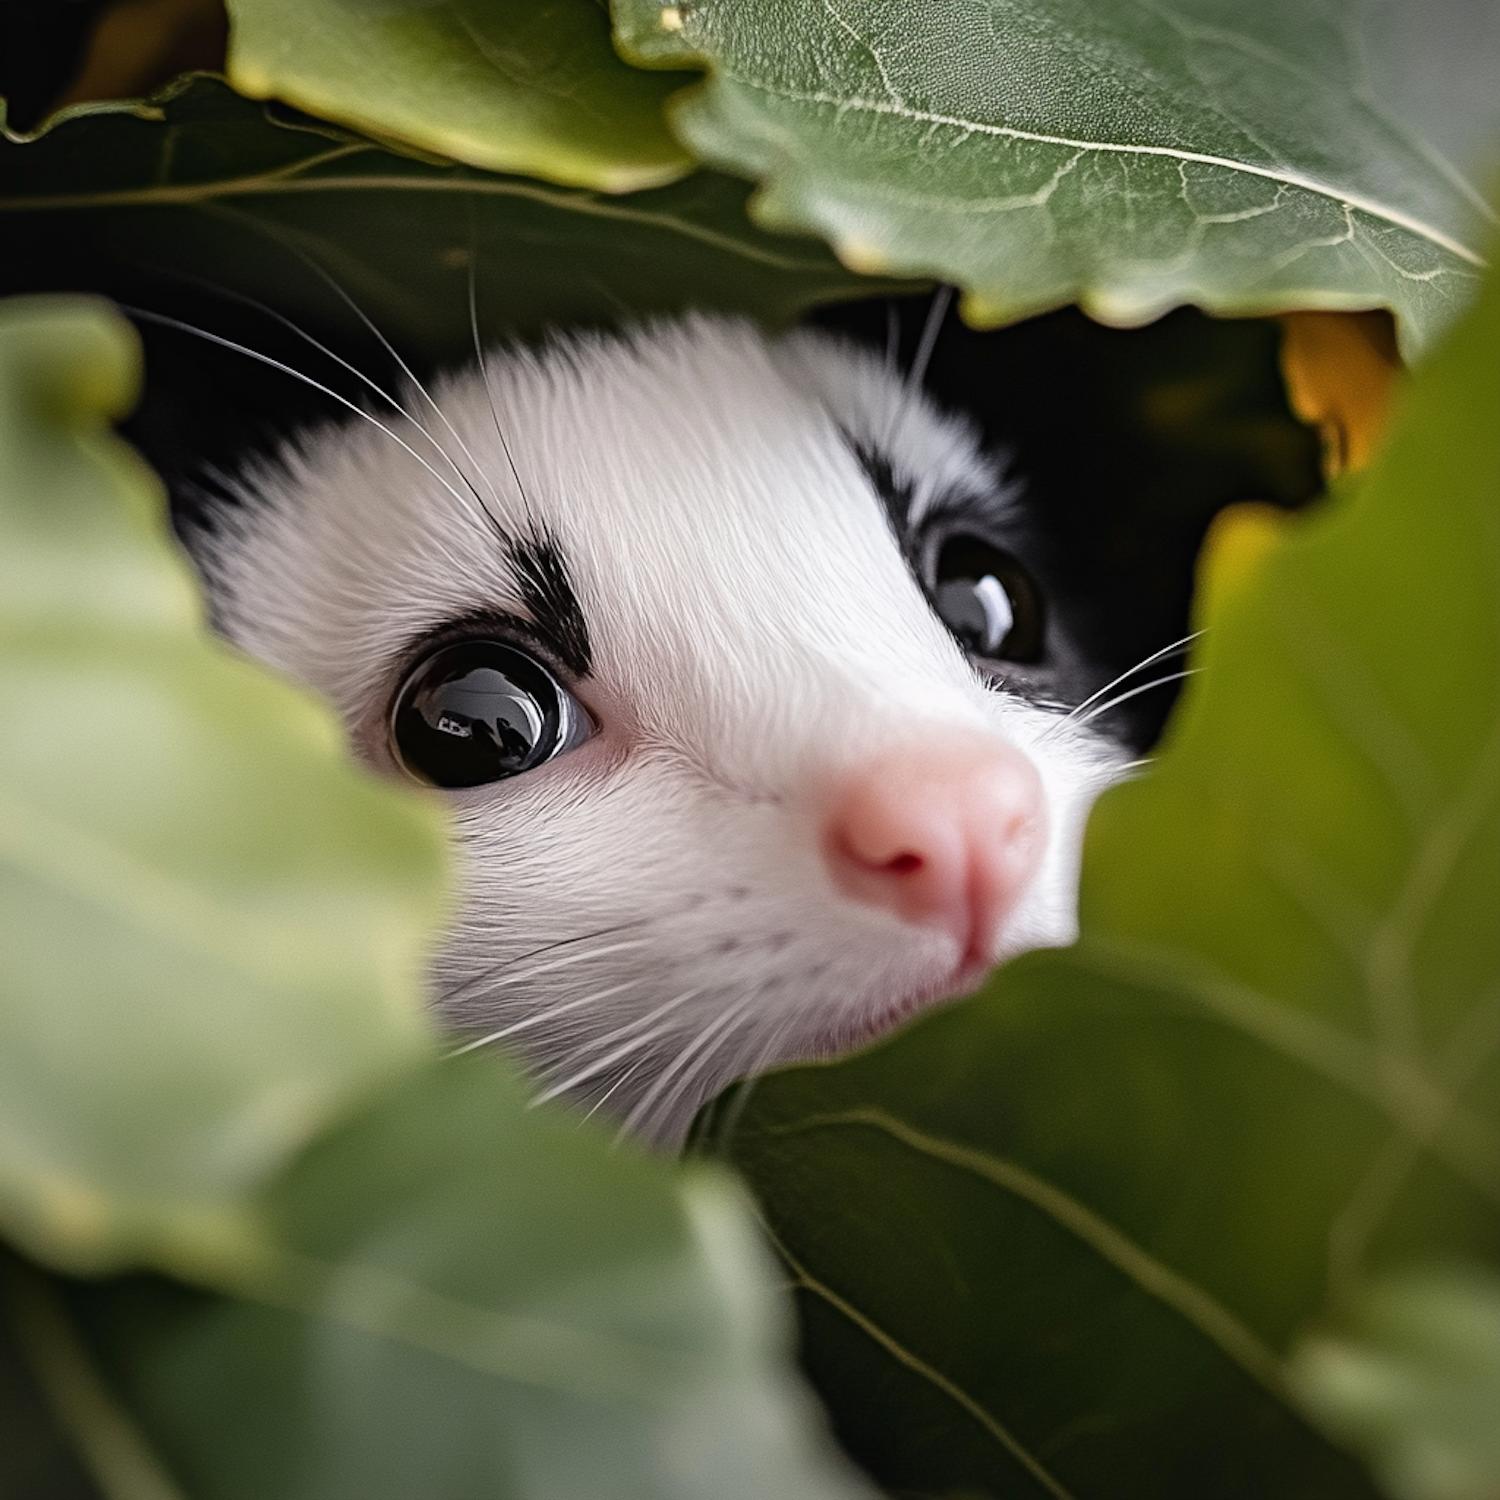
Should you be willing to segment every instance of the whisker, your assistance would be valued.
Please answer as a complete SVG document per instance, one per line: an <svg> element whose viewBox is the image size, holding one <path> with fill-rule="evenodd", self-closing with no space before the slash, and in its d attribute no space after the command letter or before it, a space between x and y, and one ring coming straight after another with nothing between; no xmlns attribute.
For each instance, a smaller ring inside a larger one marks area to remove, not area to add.
<svg viewBox="0 0 1500 1500"><path fill-rule="evenodd" d="M396 348L364 310L336 279L312 256L294 244L284 242L284 247L324 282L354 314L391 358L406 378L427 403L457 444L464 457L490 488L492 498L498 502L498 497L483 468L477 461L442 409ZM429 438L481 506L485 514L503 538L504 532L497 517L489 510L472 481L446 450L428 434Z"/></svg>
<svg viewBox="0 0 1500 1500"><path fill-rule="evenodd" d="M1136 674L1166 657L1183 650L1204 632L1200 630L1192 632L1145 657L1107 683L1070 710L1069 718L1076 717L1099 699Z"/></svg>
<svg viewBox="0 0 1500 1500"><path fill-rule="evenodd" d="M884 434L885 444L888 448L920 391L939 331L952 299L953 289L951 285L944 285L935 292L926 316L918 347Z"/></svg>
<svg viewBox="0 0 1500 1500"><path fill-rule="evenodd" d="M608 1054L549 1087L530 1101L532 1108L541 1105L569 1092L671 1029L674 1022L666 1020L643 1034L632 1036ZM701 986L681 993L665 1004L610 1033L583 1051L591 1051L670 1013L703 991Z"/></svg>
<svg viewBox="0 0 1500 1500"><path fill-rule="evenodd" d="M560 958L519 971L512 971L507 968L482 976L482 982L492 987L507 986L537 978L570 966L617 953L637 950L650 944L650 938L641 938L567 954ZM453 991L455 997L463 991Z"/></svg>
<svg viewBox="0 0 1500 1500"><path fill-rule="evenodd" d="M591 1118L607 1104L610 1098L639 1073L641 1069L650 1060L646 1057L640 1057L623 1069L614 1083L590 1105L583 1115L584 1119ZM616 1144L623 1138L617 1135Z"/></svg>
<svg viewBox="0 0 1500 1500"><path fill-rule="evenodd" d="M603 990L590 992L582 996L548 1007L457 1047L446 1053L446 1057L457 1057L504 1040L539 1025L553 1023L558 1017L585 1007L596 1005L613 996L636 986L641 982L639 977L634 977Z"/></svg>
<svg viewBox="0 0 1500 1500"><path fill-rule="evenodd" d="M607 927L594 929L565 938L555 940L539 946L506 961L508 963L524 963L544 953L552 952L559 948L614 935L649 925L654 919L650 917L641 917Z"/></svg>
<svg viewBox="0 0 1500 1500"><path fill-rule="evenodd" d="M1197 673L1199 669L1191 668L1179 672L1160 677L1116 696L1097 706L1086 715L1074 720L1078 725L1086 724L1099 716L1138 695L1164 685L1184 679Z"/></svg>
<svg viewBox="0 0 1500 1500"><path fill-rule="evenodd" d="M454 999L463 996L503 975L506 968L512 965L523 964L545 953L552 953L558 949L636 929L649 925L653 919L648 916L608 927L595 929L544 944L526 952L504 960L499 970L491 969L470 978L447 992L447 998Z"/></svg>
<svg viewBox="0 0 1500 1500"><path fill-rule="evenodd" d="M940 330L945 319L954 294L954 288L950 285L943 285L935 294L924 324L923 333L915 357L907 375L906 388L908 395L921 388Z"/></svg>
<svg viewBox="0 0 1500 1500"><path fill-rule="evenodd" d="M656 1100L682 1069L723 1033L736 1025L761 997L760 990L753 990L736 1004L729 1007L715 1022L708 1026L681 1051L673 1063L662 1070L652 1087L637 1103L624 1121L622 1131L628 1132L637 1128ZM674 1098L680 1098L692 1076L691 1071L676 1090Z"/></svg>
<svg viewBox="0 0 1500 1500"><path fill-rule="evenodd" d="M321 354L345 370L421 431L441 455L442 449L413 412L394 395L359 367L330 348L288 316L269 305L245 293L221 286L203 277L185 271L170 271L170 275L187 282L223 299L239 303L280 324Z"/></svg>
<svg viewBox="0 0 1500 1500"><path fill-rule="evenodd" d="M468 293L470 326L477 364L486 393L496 432L524 508L529 515L531 507L515 463L512 451L500 420L479 331L477 293L477 231L472 198L469 202L471 245L468 272Z"/></svg>
<svg viewBox="0 0 1500 1500"><path fill-rule="evenodd" d="M745 1018L741 1013L736 1024L710 1048L703 1052L693 1064L678 1077L673 1088L656 1110L657 1120L663 1121L672 1115L689 1093L699 1078L728 1053L732 1056L740 1048L732 1048L739 1025ZM742 1070L737 1066L730 1066L727 1070L728 1077L733 1078Z"/></svg>
<svg viewBox="0 0 1500 1500"><path fill-rule="evenodd" d="M440 483L461 506L468 507L469 503L422 455L383 422L343 395L291 366L252 348L178 319L122 303L120 309L133 317L188 333L255 360L294 378L332 399L389 437L420 464L435 479Z"/></svg>

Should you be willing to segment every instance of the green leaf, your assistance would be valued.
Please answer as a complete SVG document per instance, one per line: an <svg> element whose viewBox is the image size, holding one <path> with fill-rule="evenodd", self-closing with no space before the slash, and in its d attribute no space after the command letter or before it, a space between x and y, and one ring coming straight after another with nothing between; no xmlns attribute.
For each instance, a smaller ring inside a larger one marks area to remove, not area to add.
<svg viewBox="0 0 1500 1500"><path fill-rule="evenodd" d="M1361 1296L1342 1333L1326 1333L1309 1340L1299 1351L1294 1371L1303 1400L1330 1429L1370 1455L1388 1493L1400 1500L1496 1500L1500 1488L1500 1276L1472 1265L1447 1265L1387 1276Z"/></svg>
<svg viewBox="0 0 1500 1500"><path fill-rule="evenodd" d="M518 172L615 193L663 185L693 170L693 161L668 133L661 104L687 78L651 77L627 67L611 48L607 13L593 0L284 0L227 0L232 23L228 76L238 91L256 99L278 98L332 121L492 171Z"/></svg>
<svg viewBox="0 0 1500 1500"><path fill-rule="evenodd" d="M0 314L0 952L0 1223L39 1256L90 1270L130 1261L147 1246L233 1234L236 1203L359 1094L421 1060L428 1048L417 969L441 899L442 831L438 808L353 769L330 713L207 639L185 563L170 544L159 487L107 425L134 401L139 358L132 330L104 305L62 300L14 300Z"/></svg>
<svg viewBox="0 0 1500 1500"><path fill-rule="evenodd" d="M1473 294L1484 228L1494 220L1482 197L1500 136L1500 28L1491 12L1457 0L1416 7L1343 0L1314 12L1293 0L1247 6L1197 0L1175 6L1090 4L1085 0L1000 0L936 9L890 0L787 6L768 0L711 0L665 8L654 0L614 0L617 36L624 55L648 67L708 66L710 82L683 99L672 116L683 140L706 161L761 181L756 213L766 224L817 230L858 270L939 276L966 289L968 317L987 326L1075 300L1105 322L1140 323L1185 300L1222 314L1386 305L1398 312L1407 349L1420 348Z"/></svg>
<svg viewBox="0 0 1500 1500"><path fill-rule="evenodd" d="M1372 1276L1416 1260L1463 1255L1493 1266L1500 1239L1500 746L1500 283L1414 380L1390 447L1360 487L1301 522L1218 607L1199 654L1197 677L1155 769L1102 799L1087 839L1080 945L1002 969L984 993L845 1063L786 1071L722 1102L709 1132L749 1176L803 1293L807 1360L849 1448L894 1490L1020 1495L1366 1495L1368 1482L1300 1415L1286 1361L1304 1329L1338 1320Z"/></svg>
<svg viewBox="0 0 1500 1500"><path fill-rule="evenodd" d="M10 1277L16 1343L106 1482L126 1465L174 1478L182 1493L210 1500L259 1500L263 1497L581 1497L597 1500L854 1500L868 1493L831 1449L788 1357L790 1328L775 1274L740 1192L725 1174L607 1148L604 1135L555 1110L528 1111L515 1079L488 1059L466 1058L429 1070L314 1147L252 1207L259 1253L224 1283L239 1296L204 1296L141 1280L86 1292Z"/></svg>
<svg viewBox="0 0 1500 1500"><path fill-rule="evenodd" d="M316 122L281 119L208 78L188 81L143 112L114 106L67 118L33 141L0 141L0 225L8 249L5 289L81 287L104 290L170 313L192 294L202 308L202 283L256 298L334 339L362 329L308 262L319 265L409 357L432 363L472 358L469 294L472 263L481 331L491 338L699 308L786 322L814 303L890 289L847 273L819 244L758 231L745 220L743 184L703 172L667 188L617 198L414 160Z"/></svg>
<svg viewBox="0 0 1500 1500"><path fill-rule="evenodd" d="M12 300L0 307L0 1177L0 1230L37 1257L89 1274L138 1264L175 1272L205 1292L139 1279L86 1291L2 1258L0 1380L38 1430L0 1449L0 1490L43 1483L77 1494L80 1464L109 1500L209 1496L553 1496L855 1500L866 1491L832 1451L791 1364L785 1302L740 1192L726 1174L621 1150L562 1110L529 1111L521 1080L491 1059L433 1060L416 974L440 892L442 833L435 805L353 770L329 713L208 639L151 476L107 428L133 398L139 356L131 330L103 304L57 298Z"/></svg>

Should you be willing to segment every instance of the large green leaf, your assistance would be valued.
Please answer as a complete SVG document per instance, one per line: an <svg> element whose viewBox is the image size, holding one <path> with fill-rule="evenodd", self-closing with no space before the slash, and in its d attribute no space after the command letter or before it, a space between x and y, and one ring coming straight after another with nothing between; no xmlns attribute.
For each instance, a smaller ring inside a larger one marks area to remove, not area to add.
<svg viewBox="0 0 1500 1500"><path fill-rule="evenodd" d="M148 108L111 107L69 117L35 140L0 141L0 224L7 250L4 289L85 287L125 295L158 311L174 311L191 289L173 271L259 300L331 337L355 321L306 260L319 264L410 357L431 363L472 357L469 298L472 263L481 329L488 338L701 307L785 322L815 303L883 289L845 271L817 243L764 233L746 221L743 184L704 172L666 188L619 198L414 160L314 121L278 117L208 78L188 81Z"/></svg>
<svg viewBox="0 0 1500 1500"><path fill-rule="evenodd" d="M316 1146L248 1210L257 1252L222 1281L239 1296L209 1295L139 1280L89 1291L10 1274L16 1349L106 1485L129 1465L175 1479L183 1493L207 1500L315 1497L319 1500L475 1500L855 1500L868 1492L830 1448L805 1389L790 1370L788 1311L739 1189L722 1173L607 1149L605 1136L554 1110L527 1111L518 1084L490 1060L466 1058L416 1078ZM114 1415L114 1441L99 1445L101 1406Z"/></svg>
<svg viewBox="0 0 1500 1500"><path fill-rule="evenodd" d="M607 12L592 0L296 0L227 0L232 24L227 68L237 90L253 98L279 98L326 118L490 170L528 173L566 184L619 192L659 186L692 171L693 161L668 133L662 101L687 78L653 77L628 68L611 49Z"/></svg>
<svg viewBox="0 0 1500 1500"><path fill-rule="evenodd" d="M655 0L614 0L617 34L626 56L652 67L709 66L710 82L682 100L673 117L682 137L703 159L762 181L757 211L765 223L820 231L857 269L940 276L967 289L969 316L993 324L1073 300L1107 321L1142 322L1183 301L1230 313L1388 305L1399 312L1408 348L1420 347L1471 295L1488 208L1473 184L1485 185L1500 135L1500 19L1493 7L1465 0L1406 6L1341 0L1313 11L1299 1L1096 4L1083 0L990 0L938 7L883 0L788 6L773 0L710 0L665 8Z"/></svg>
<svg viewBox="0 0 1500 1500"><path fill-rule="evenodd" d="M850 1447L896 1490L997 1494L1357 1496L1368 1482L1297 1414L1286 1358L1303 1329L1339 1318L1371 1276L1424 1257L1500 1258L1500 742L1500 288L1497 283L1454 339L1417 375L1392 444L1362 487L1295 528L1250 582L1222 596L1200 654L1201 670L1157 768L1103 798L1090 828L1082 899L1083 941L1073 950L1033 955L999 973L985 993L846 1063L790 1070L721 1105L712 1132L753 1181L803 1294L808 1360Z"/></svg>
<svg viewBox="0 0 1500 1500"><path fill-rule="evenodd" d="M348 764L332 714L207 640L186 565L166 536L164 504L152 477L105 425L132 404L139 367L134 335L115 313L89 303L17 300L0 319L0 953L0 1219L10 1236L66 1264L97 1268L139 1254L144 1243L219 1232L237 1200L361 1091L420 1060L428 1046L417 973L441 897L442 831L436 807L377 783Z"/></svg>

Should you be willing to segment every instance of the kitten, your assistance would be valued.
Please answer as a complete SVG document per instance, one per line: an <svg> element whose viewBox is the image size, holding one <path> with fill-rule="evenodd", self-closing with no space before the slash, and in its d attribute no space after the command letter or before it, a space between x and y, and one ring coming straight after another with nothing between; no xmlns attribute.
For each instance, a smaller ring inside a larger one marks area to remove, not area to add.
<svg viewBox="0 0 1500 1500"><path fill-rule="evenodd" d="M694 318L497 354L406 399L406 415L319 427L250 462L184 526L221 630L241 647L321 693L340 710L358 754L382 772L446 787L461 875L461 902L432 965L434 1003L454 1033L516 1050L542 1079L542 1096L568 1095L663 1147L679 1142L700 1105L734 1078L794 1059L831 1055L879 1035L923 1007L972 988L999 958L1073 938L1081 831L1092 799L1123 770L1126 753L1060 705L1083 702L1086 673L1027 569L1024 497L981 451L975 434L864 350L812 330L772 338L741 322Z"/></svg>

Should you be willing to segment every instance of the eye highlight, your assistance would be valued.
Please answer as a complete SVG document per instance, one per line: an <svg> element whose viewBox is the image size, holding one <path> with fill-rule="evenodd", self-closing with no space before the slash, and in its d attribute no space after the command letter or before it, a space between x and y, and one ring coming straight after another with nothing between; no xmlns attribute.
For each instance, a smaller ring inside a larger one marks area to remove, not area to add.
<svg viewBox="0 0 1500 1500"><path fill-rule="evenodd" d="M1041 660L1044 640L1044 624L1040 593L1020 563L1010 554L977 535L959 534L946 537L937 552L932 589L933 609L969 654L987 659L1031 663Z"/></svg>
<svg viewBox="0 0 1500 1500"><path fill-rule="evenodd" d="M543 664L519 647L494 639L474 639L443 646L422 660L406 679L396 697L391 714L391 742L397 761L412 775L440 788L475 787L519 775L586 741L593 731L587 712Z"/></svg>

